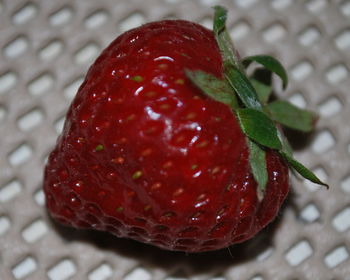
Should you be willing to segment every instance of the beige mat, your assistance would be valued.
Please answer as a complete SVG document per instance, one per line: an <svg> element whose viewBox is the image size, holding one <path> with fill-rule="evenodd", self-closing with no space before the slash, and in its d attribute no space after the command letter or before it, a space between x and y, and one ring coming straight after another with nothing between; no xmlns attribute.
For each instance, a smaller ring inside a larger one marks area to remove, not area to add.
<svg viewBox="0 0 350 280"><path fill-rule="evenodd" d="M238 280L285 279L315 280L350 279L350 37L350 1L326 0L224 0L220 1L212 0L107 0L103 1L83 0L72 1L66 0L0 0L0 238L0 280L18 279L53 280L78 279L100 280L109 279L142 280L159 279L175 280L192 279ZM89 65L103 48L121 32L144 22L166 18L185 18L211 26L212 11L210 5L221 4L229 8L229 27L239 49L245 54L267 53L276 55L287 67L291 81L285 96L294 103L320 112L321 118L316 133L300 142L309 142L309 150L302 144L296 153L297 157L332 186L329 191L306 182L293 179L293 192L277 222L252 241L219 252L196 255L167 252L131 241L117 239L107 234L70 230L53 225L45 212L43 194L41 190L42 172L45 159L62 127L65 111Z"/></svg>

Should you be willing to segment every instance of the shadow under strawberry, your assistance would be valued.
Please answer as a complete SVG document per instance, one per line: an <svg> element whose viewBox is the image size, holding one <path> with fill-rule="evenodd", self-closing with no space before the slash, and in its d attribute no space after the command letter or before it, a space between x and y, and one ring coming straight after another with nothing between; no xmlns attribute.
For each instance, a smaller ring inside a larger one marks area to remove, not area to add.
<svg viewBox="0 0 350 280"><path fill-rule="evenodd" d="M61 237L66 241L68 246L70 242L76 241L93 245L99 250L106 251L111 251L121 256L136 260L141 266L152 269L155 268L169 271L169 274L175 273L175 276L188 277L199 274L208 273L212 271L224 271L229 267L251 261L255 260L259 255L272 246L275 233L281 224L283 213L287 208L293 208L293 194L290 194L287 198L276 219L253 238L245 242L220 250L201 253L189 253L162 250L156 247L138 242L130 239L118 238L108 233L91 230L79 230L64 226L51 219L52 226Z"/></svg>

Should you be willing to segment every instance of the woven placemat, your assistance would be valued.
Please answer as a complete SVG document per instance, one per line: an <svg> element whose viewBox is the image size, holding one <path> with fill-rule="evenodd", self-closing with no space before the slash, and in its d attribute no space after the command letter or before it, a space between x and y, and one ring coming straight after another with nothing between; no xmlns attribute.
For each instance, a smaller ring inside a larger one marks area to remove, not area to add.
<svg viewBox="0 0 350 280"><path fill-rule="evenodd" d="M136 280L164 279L168 280L201 279L221 280L314 279L350 279L350 107L350 1L326 0L221 0L146 0L99 0L54 1L46 0L0 0L0 222L0 280L18 279L53 280L78 279L100 280L111 279ZM49 219L44 206L44 197L41 189L43 168L46 158L62 128L65 112L90 64L104 47L123 31L149 21L171 18L187 19L212 27L212 8L217 3L229 8L229 29L243 55L265 53L276 55L287 68L291 78L289 89L282 95L297 105L318 111L321 117L315 134L298 139L296 157L308 166L332 186L329 191L302 180L292 179L293 191L276 221L254 239L243 244L216 252L192 255L164 251L132 241L116 238L108 234L68 229L56 225Z"/></svg>

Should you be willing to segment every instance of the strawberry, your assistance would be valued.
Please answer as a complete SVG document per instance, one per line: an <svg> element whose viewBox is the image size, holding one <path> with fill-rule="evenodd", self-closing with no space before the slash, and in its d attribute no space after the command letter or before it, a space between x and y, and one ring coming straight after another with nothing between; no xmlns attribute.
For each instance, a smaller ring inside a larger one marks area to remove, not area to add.
<svg viewBox="0 0 350 280"><path fill-rule="evenodd" d="M87 75L69 109L63 131L49 157L45 171L44 188L48 209L52 217L63 224L79 228L89 228L110 232L119 237L130 238L166 249L190 252L216 250L251 238L274 219L287 195L289 187L288 165L314 182L322 184L311 172L291 157L285 141L276 128L275 121L291 127L295 123L283 114L286 106L308 131L315 116L282 102L267 104L270 88L256 79L248 79L244 70L253 60L276 73L287 83L284 68L272 57L258 56L241 59L231 44L225 27L226 11L217 6L213 32L195 23L181 20L168 20L150 23L122 34L105 49L88 71Z"/></svg>

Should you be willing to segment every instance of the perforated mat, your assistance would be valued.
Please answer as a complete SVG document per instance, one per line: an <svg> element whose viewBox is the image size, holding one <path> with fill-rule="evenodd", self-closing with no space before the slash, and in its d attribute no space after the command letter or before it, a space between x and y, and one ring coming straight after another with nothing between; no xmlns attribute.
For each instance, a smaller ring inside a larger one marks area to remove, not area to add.
<svg viewBox="0 0 350 280"><path fill-rule="evenodd" d="M293 0L199 0L195 1L175 0L106 0L102 1L0 0L0 260L0 279L49 279L54 280L77 279L101 280L110 279L138 280L163 279L169 280L200 279L221 280L304 279L350 279L350 79L350 1L316 0L305 1ZM193 255L164 251L132 241L114 238L108 234L66 229L52 223L45 210L43 193L41 189L43 168L47 156L61 130L66 110L90 64L107 44L123 31L148 21L170 18L189 19L210 27L212 23L212 8L213 4L222 4L229 9L229 29L243 55L265 53L276 55L286 66L292 80L286 93L280 93L297 105L318 111L321 117L316 132L305 139L298 139L296 156L332 186L329 191L301 180L292 179L293 191L276 221L252 241L217 252Z"/></svg>

